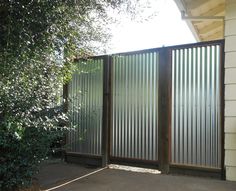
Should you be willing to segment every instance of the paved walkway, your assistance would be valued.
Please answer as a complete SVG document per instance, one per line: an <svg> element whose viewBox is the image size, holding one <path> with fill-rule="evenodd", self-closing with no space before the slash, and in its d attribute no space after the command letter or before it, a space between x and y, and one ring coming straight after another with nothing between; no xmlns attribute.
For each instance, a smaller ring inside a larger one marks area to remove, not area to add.
<svg viewBox="0 0 236 191"><path fill-rule="evenodd" d="M69 164L62 162L55 161L57 162L52 162L47 164L43 164L40 169L39 173L36 177L39 182L40 186L42 190L48 189L62 184L74 179L82 176L88 174L97 170L97 168L87 167L82 166L74 164Z"/></svg>
<svg viewBox="0 0 236 191"><path fill-rule="evenodd" d="M59 191L125 191L236 191L236 182L223 181L211 179L186 176L163 175L143 173L132 172L120 170L108 169L103 170L91 175L73 182L64 186L52 190ZM71 180L92 172L99 169L94 169L82 167L77 165L61 164L55 164L54 166L50 165L46 168L42 169L39 178L41 184L44 189L56 186ZM51 170L51 175L46 173Z"/></svg>

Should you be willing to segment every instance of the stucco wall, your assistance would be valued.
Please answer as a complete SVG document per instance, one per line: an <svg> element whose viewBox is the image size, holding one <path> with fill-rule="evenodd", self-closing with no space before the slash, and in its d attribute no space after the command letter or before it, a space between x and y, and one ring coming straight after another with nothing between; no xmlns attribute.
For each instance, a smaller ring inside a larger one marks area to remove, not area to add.
<svg viewBox="0 0 236 191"><path fill-rule="evenodd" d="M236 181L236 0L226 0L226 5L225 28L225 157L226 175L226 179Z"/></svg>

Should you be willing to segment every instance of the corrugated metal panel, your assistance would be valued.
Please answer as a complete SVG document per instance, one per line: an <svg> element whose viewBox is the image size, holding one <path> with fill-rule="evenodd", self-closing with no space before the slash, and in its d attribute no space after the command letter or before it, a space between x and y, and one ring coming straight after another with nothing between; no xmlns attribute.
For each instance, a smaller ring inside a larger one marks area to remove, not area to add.
<svg viewBox="0 0 236 191"><path fill-rule="evenodd" d="M102 119L103 97L103 59L94 59L86 62L82 61L78 63L78 71L74 73L71 83L69 85L69 110L71 113L71 120L72 126L76 128L70 131L68 138L69 143L70 151L84 154L101 155L101 141Z"/></svg>
<svg viewBox="0 0 236 191"><path fill-rule="evenodd" d="M220 113L220 45L211 45L203 47L185 48L172 51L172 112L171 143L171 162L177 164L200 166L218 168L220 168L221 162L221 136Z"/></svg>
<svg viewBox="0 0 236 191"><path fill-rule="evenodd" d="M158 136L158 102L158 52L148 52L150 53L145 53L126 55L119 55L113 56L113 71L112 98L113 102L112 115L112 141L111 154L113 157L132 158L146 160L157 160L158 150L157 140Z"/></svg>

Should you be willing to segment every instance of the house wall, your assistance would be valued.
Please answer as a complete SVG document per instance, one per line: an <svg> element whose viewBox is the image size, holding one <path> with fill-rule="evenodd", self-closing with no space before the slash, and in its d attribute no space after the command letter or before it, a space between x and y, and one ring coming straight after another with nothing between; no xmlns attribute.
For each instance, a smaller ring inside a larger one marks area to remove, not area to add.
<svg viewBox="0 0 236 191"><path fill-rule="evenodd" d="M226 4L225 27L225 157L226 175L226 179L229 180L236 181L236 0L226 0Z"/></svg>

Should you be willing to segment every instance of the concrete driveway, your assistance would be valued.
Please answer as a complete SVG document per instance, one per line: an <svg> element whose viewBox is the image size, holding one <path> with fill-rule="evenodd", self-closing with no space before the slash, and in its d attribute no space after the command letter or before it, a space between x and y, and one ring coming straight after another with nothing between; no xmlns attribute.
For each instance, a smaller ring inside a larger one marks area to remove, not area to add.
<svg viewBox="0 0 236 191"><path fill-rule="evenodd" d="M219 180L204 178L185 176L175 175L166 175L143 173L132 172L120 170L108 169L101 170L82 167L82 166L66 164L60 164L53 167L50 165L46 168L42 169L40 178L40 183L44 190L67 191L135 191L236 191L236 182L223 181ZM51 175L47 174L47 168L51 170L53 169L54 171ZM88 176L85 175L98 170L99 171ZM54 186L60 186L57 188ZM72 182L68 182L72 180ZM62 184L67 183L64 185Z"/></svg>

